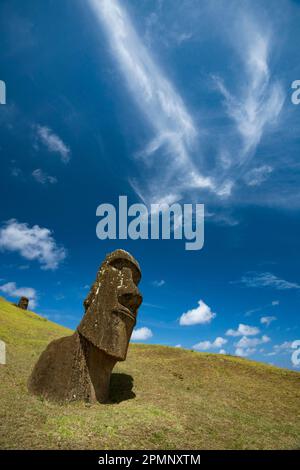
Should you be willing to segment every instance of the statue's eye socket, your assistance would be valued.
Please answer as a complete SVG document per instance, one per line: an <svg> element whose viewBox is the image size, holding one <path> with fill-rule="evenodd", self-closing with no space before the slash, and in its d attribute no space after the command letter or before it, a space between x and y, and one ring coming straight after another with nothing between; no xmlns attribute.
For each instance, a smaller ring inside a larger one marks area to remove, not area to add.
<svg viewBox="0 0 300 470"><path fill-rule="evenodd" d="M132 277L135 284L137 285L140 281L141 275L139 271L135 265L128 260L121 258L122 259L116 259L112 260L109 264L113 267L121 271L124 268L129 268L132 273Z"/></svg>
<svg viewBox="0 0 300 470"><path fill-rule="evenodd" d="M122 269L124 266L124 262L121 262L121 260L116 259L111 261L110 262L109 264L113 267L119 270L123 270Z"/></svg>

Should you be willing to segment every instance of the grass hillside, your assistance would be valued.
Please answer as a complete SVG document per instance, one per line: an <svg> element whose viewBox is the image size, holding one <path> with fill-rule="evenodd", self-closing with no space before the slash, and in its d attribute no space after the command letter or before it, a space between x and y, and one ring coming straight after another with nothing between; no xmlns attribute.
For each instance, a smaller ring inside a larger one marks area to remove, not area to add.
<svg viewBox="0 0 300 470"><path fill-rule="evenodd" d="M79 449L233 449L291 449L300 448L300 374L235 357L194 352L176 348L131 344L126 362L117 364L112 377L111 390L111 403L106 405L81 403L58 405L30 395L27 391L26 382L33 366L41 352L51 340L72 332L31 312L22 311L0 298L0 338L7 343L7 365L0 367L0 449L40 449L44 448Z"/></svg>

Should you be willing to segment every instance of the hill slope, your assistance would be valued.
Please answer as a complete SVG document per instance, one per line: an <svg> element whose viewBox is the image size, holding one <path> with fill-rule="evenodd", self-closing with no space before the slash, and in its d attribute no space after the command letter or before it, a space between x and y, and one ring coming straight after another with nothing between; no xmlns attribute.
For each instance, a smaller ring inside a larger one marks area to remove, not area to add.
<svg viewBox="0 0 300 470"><path fill-rule="evenodd" d="M300 448L300 374L234 357L200 353L174 348L149 345L130 345L128 359L114 369L111 387L111 405L76 403L62 405L54 404L27 394L26 382L31 370L40 353L51 340L72 332L31 312L22 311L0 298L0 338L7 343L7 366L0 366L0 449L17 448L110 449L114 448L163 449L233 449Z"/></svg>

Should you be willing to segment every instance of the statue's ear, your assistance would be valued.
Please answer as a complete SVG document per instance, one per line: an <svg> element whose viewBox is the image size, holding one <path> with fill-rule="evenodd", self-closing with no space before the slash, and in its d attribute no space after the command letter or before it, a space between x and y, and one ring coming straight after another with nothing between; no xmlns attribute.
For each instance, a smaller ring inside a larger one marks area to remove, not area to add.
<svg viewBox="0 0 300 470"><path fill-rule="evenodd" d="M85 313L87 310L90 306L95 295L94 289L95 287L96 281L92 286L88 294L83 303Z"/></svg>
<svg viewBox="0 0 300 470"><path fill-rule="evenodd" d="M98 271L96 279L92 285L90 289L88 294L83 303L85 313L87 311L94 299L96 295L97 287L97 286L99 283L99 279L101 274L101 270L104 264L103 262Z"/></svg>
<svg viewBox="0 0 300 470"><path fill-rule="evenodd" d="M83 303L84 309L85 313L89 307L91 302L90 300L90 296L88 295L84 301Z"/></svg>

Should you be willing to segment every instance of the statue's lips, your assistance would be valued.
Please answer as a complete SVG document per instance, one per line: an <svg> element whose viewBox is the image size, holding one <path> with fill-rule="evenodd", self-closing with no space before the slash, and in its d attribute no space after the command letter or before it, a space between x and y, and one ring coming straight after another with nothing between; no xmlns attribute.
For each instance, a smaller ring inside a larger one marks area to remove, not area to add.
<svg viewBox="0 0 300 470"><path fill-rule="evenodd" d="M136 318L134 314L128 309L125 307L121 307L114 310L117 313L123 314L130 318L134 323L136 322Z"/></svg>

